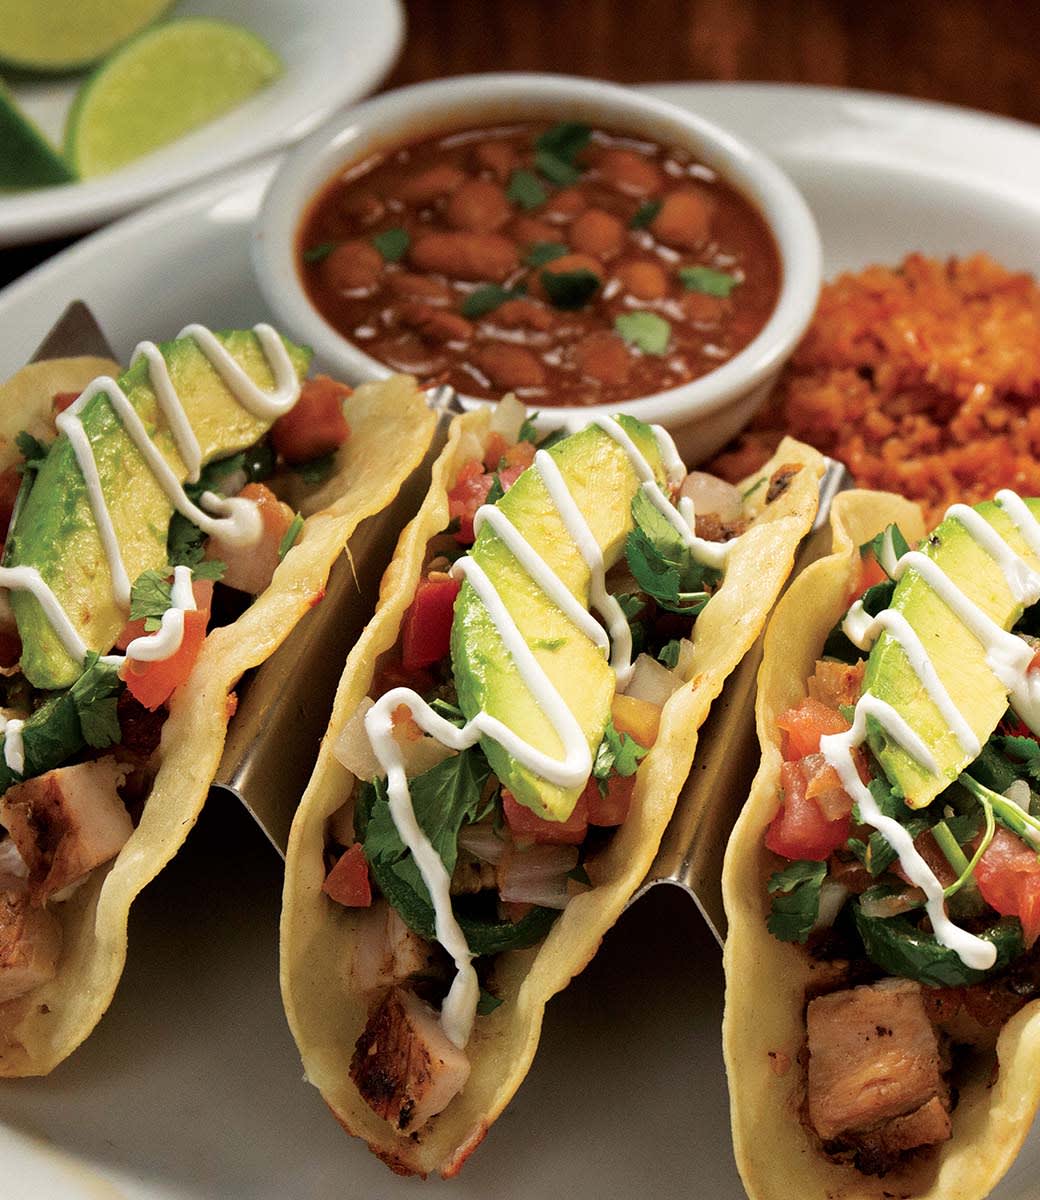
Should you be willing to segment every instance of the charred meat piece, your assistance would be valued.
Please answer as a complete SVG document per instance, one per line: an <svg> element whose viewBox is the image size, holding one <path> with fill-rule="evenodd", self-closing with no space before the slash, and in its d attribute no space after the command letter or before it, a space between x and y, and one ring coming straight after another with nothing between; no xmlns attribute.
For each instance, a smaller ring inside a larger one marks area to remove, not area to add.
<svg viewBox="0 0 1040 1200"><path fill-rule="evenodd" d="M350 1069L351 1077L367 1104L379 1115L403 1132L418 1130L434 1116L444 1110L465 1084L470 1072L470 1065L464 1051L454 1045L445 1034L434 1011L413 993L402 988L393 987L372 1014L356 1046Z"/></svg>
<svg viewBox="0 0 1040 1200"><path fill-rule="evenodd" d="M10 788L0 801L0 818L29 869L28 881L29 895L34 904L40 904L86 875L90 870L115 856L133 832L131 820L117 790L127 770L109 756L91 762L59 768Z"/></svg>
<svg viewBox="0 0 1040 1200"><path fill-rule="evenodd" d="M375 902L369 910L358 913L358 935L355 954L350 964L351 984L363 994L380 993L386 988L402 983L411 978L438 973L441 957L438 947L431 945L408 927L393 907L384 900Z"/></svg>
<svg viewBox="0 0 1040 1200"><path fill-rule="evenodd" d="M56 973L62 942L61 926L57 919L44 909L31 906L27 892L0 892L0 1002L13 999L52 979Z"/></svg>
<svg viewBox="0 0 1040 1200"><path fill-rule="evenodd" d="M921 986L913 981L889 979L815 998L808 1006L808 1113L811 1124L827 1148L856 1150L859 1169L881 1174L905 1151L950 1138L949 1097L938 1039L927 1013Z"/></svg>

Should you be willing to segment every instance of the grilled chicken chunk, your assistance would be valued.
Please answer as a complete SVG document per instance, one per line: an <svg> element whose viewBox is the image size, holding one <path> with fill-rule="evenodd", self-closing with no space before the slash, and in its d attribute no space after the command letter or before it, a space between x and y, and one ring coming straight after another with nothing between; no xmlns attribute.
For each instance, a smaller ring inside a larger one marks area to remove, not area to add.
<svg viewBox="0 0 1040 1200"><path fill-rule="evenodd" d="M54 977L61 950L62 932L58 920L44 909L32 906L26 892L0 891L0 1001L11 1000Z"/></svg>
<svg viewBox="0 0 1040 1200"><path fill-rule="evenodd" d="M28 868L29 898L37 905L83 878L90 870L115 856L131 835L134 828L117 790L127 770L109 756L95 761L59 768L10 788L0 801L0 818Z"/></svg>
<svg viewBox="0 0 1040 1200"><path fill-rule="evenodd" d="M926 1011L921 985L911 981L891 979L818 997L808 1005L808 1111L811 1124L824 1142L840 1141L864 1148L873 1157L895 1156L909 1149L947 1139L950 1135L948 1087L943 1077L939 1041Z"/></svg>
<svg viewBox="0 0 1040 1200"><path fill-rule="evenodd" d="M363 994L375 993L404 982L410 978L435 974L438 963L437 948L412 931L393 908L385 900L374 903L367 911L359 912L358 936L355 953L349 967L352 984Z"/></svg>
<svg viewBox="0 0 1040 1200"><path fill-rule="evenodd" d="M446 1107L465 1084L470 1072L470 1065L465 1053L449 1040L441 1027L436 1013L415 994L400 987L393 987L374 1011L357 1042L350 1069L350 1075L367 1104L378 1114L402 1132L418 1130Z"/></svg>

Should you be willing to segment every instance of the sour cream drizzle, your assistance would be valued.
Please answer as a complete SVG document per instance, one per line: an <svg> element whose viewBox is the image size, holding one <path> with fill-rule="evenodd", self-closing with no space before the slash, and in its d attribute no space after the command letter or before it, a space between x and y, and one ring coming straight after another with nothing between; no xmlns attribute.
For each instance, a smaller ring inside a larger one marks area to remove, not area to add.
<svg viewBox="0 0 1040 1200"><path fill-rule="evenodd" d="M883 814L858 772L852 751L866 740L868 717L877 722L889 736L926 770L935 771L938 767L926 744L893 706L868 692L857 703L851 728L847 732L820 737L821 752L857 805L862 819L881 833L896 852L905 876L925 893L927 911L938 942L955 952L967 967L982 970L992 967L997 956L994 945L961 929L946 915L942 885L916 849L908 830L896 820ZM912 549L896 560L890 536L882 542L881 564L895 580L912 567L984 647L987 664L1009 693L1016 712L1034 732L1040 732L1040 692L1028 669L1035 653L1028 644L992 621L928 556ZM917 634L901 614L890 608L871 619L857 600L842 625L853 644L866 651L883 630L900 645L924 689L943 716L963 751L975 757L982 751L979 740L943 685ZM1040 577L981 514L964 504L954 504L945 515L956 520L998 566L1015 601L1028 606L1040 600ZM1040 557L1040 524L1016 493L1006 490L997 493L997 501L1031 549Z"/></svg>
<svg viewBox="0 0 1040 1200"><path fill-rule="evenodd" d="M480 991L469 947L452 909L449 873L416 819L401 752L393 733L393 713L403 705L423 730L451 749L463 750L475 744L483 734L492 738L525 767L558 787L575 788L584 785L592 769L592 754L578 721L539 663L484 569L467 555L456 562L451 573L466 580L484 604L526 687L559 736L564 757L548 756L489 713L479 712L460 729L443 719L411 689L395 688L380 698L365 715L365 725L374 754L386 773L390 814L404 844L412 854L434 905L436 938L453 958L457 973L441 1009L441 1023L448 1038L459 1047L465 1046L471 1033ZM484 504L474 516L475 532L487 522L532 579L588 639L605 653L612 644L611 664L621 687L631 672L631 641L627 620L605 586L606 569L601 550L551 454L538 451L533 466L590 571L589 601L608 625L606 634L537 551L497 507ZM720 549L695 537L656 482L651 465L616 419L598 416L591 420L624 450L645 492L680 530L687 544L698 553L702 545ZM670 437L662 428L653 429L670 484L677 485L686 473Z"/></svg>
<svg viewBox="0 0 1040 1200"><path fill-rule="evenodd" d="M193 503L153 440L124 391L112 377L103 376L93 380L70 407L57 417L56 427L69 438L87 488L89 502L110 571L114 598L119 607L129 610L131 586L100 481L95 455L80 415L92 398L103 392L175 510L206 533L239 545L253 545L262 534L262 522L255 502L240 498L223 498L207 491L200 497L208 512ZM192 337L240 405L259 418L271 421L290 409L299 397L300 383L282 339L270 325L259 324L253 327L274 379L274 389L268 393L256 385L215 336L202 325L187 325L177 337ZM136 347L131 362L146 358L150 383L191 481L197 481L201 468L200 447L161 352L153 342L142 342ZM35 567L0 567L0 588L32 592L67 653L80 662L88 650L59 601ZM191 596L190 571L178 567L173 587L173 605L156 634L136 639L128 648L128 657L154 662L176 654L183 636L183 611L195 607ZM106 656L105 661L120 662L119 656Z"/></svg>

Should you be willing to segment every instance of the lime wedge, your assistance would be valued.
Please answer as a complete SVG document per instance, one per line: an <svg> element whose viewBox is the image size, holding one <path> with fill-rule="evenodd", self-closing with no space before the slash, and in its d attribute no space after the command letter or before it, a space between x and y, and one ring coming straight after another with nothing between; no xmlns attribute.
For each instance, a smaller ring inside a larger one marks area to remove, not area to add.
<svg viewBox="0 0 1040 1200"><path fill-rule="evenodd" d="M0 189L28 188L64 183L73 180L74 176L66 162L35 125L18 107L12 95L4 85L0 82Z"/></svg>
<svg viewBox="0 0 1040 1200"><path fill-rule="evenodd" d="M65 147L67 160L83 179L105 174L177 138L239 104L282 72L282 61L259 37L238 26L207 18L188 18L153 27L127 43L97 69L79 91L67 121Z"/></svg>
<svg viewBox="0 0 1040 1200"><path fill-rule="evenodd" d="M169 8L171 0L0 0L0 60L6 65L32 70L62 72L89 66L145 27Z"/></svg>

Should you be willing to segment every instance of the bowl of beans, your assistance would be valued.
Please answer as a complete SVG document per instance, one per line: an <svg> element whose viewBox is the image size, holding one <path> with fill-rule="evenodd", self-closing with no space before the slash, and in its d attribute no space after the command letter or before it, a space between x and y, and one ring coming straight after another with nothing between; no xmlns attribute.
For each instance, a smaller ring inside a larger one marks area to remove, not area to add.
<svg viewBox="0 0 1040 1200"><path fill-rule="evenodd" d="M355 383L407 371L425 384L451 384L467 406L490 405L512 391L550 427L597 408L625 412L669 427L688 461L709 455L748 421L812 317L820 286L820 243L811 214L792 182L762 153L698 116L630 89L592 80L546 75L501 74L444 80L387 93L336 117L289 154L268 189L254 233L253 262L266 299L287 331L312 345L328 370Z"/></svg>

